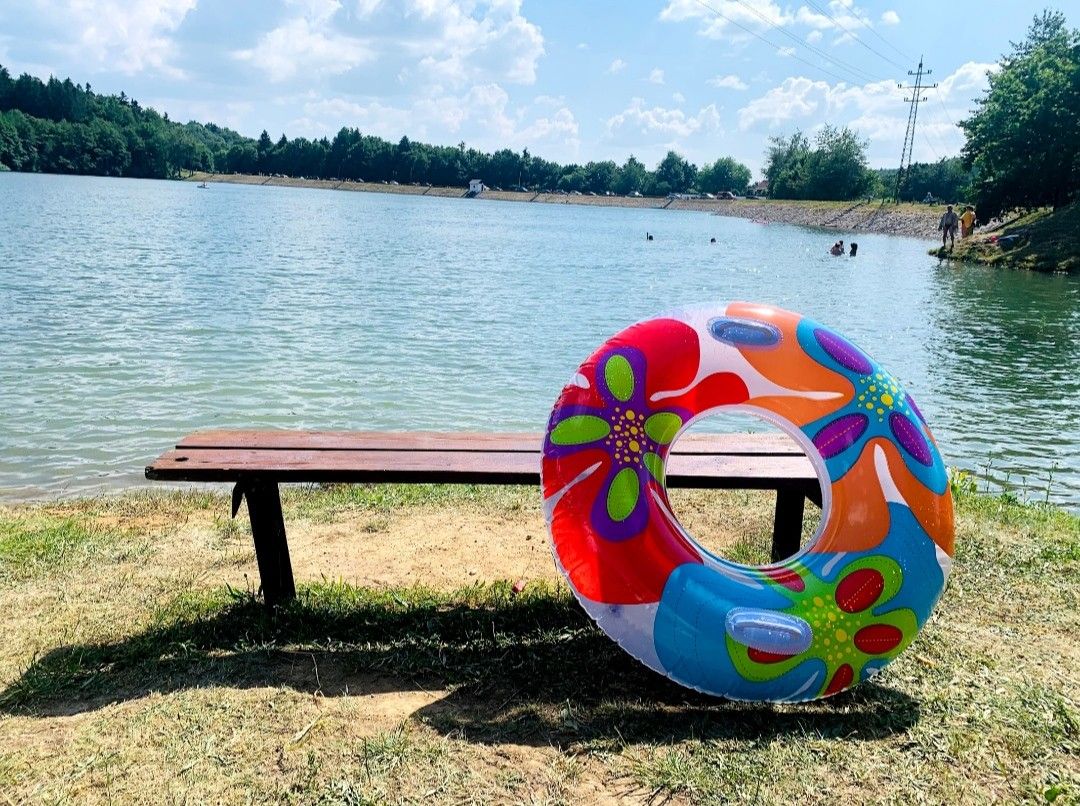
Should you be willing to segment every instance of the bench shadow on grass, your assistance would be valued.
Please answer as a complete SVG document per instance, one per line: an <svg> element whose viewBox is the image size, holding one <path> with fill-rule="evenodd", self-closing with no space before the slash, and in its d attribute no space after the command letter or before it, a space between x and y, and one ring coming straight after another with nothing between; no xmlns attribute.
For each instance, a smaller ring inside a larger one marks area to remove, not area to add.
<svg viewBox="0 0 1080 806"><path fill-rule="evenodd" d="M902 692L870 682L827 701L783 708L721 701L689 691L646 669L597 630L569 596L546 592L511 596L509 589L465 599L429 594L382 592L332 586L348 594L327 597L314 590L302 591L300 599L271 618L251 596L222 596L211 603L157 619L161 625L116 642L59 647L38 658L0 694L0 713L47 717L83 713L148 695L214 686L237 689L269 686L330 697L399 692L450 692L411 714L414 718L440 732L483 743L549 744L555 741L642 743L691 737L761 739L803 734L859 740L876 739L906 730L919 720L919 703Z"/></svg>

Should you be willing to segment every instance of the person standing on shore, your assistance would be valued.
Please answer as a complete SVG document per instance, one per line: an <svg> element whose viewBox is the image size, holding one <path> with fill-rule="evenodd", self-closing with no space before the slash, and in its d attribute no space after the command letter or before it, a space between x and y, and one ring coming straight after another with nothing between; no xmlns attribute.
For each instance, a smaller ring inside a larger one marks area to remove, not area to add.
<svg viewBox="0 0 1080 806"><path fill-rule="evenodd" d="M973 207L968 204L960 216L961 234L962 239L970 237L973 233L973 226L976 215Z"/></svg>
<svg viewBox="0 0 1080 806"><path fill-rule="evenodd" d="M939 228L942 232L942 247L943 249L947 238L950 242L950 249L954 247L956 231L959 219L952 206L948 204L946 212L942 216L939 222Z"/></svg>

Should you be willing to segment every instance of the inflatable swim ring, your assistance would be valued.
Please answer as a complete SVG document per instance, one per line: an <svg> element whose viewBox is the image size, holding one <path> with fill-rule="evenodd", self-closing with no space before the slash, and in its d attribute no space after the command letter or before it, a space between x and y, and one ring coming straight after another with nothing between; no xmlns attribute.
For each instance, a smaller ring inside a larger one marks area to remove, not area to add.
<svg viewBox="0 0 1080 806"><path fill-rule="evenodd" d="M945 467L921 412L896 379L845 338L817 322L777 308L736 302L726 307L685 311L637 323L608 340L580 368L554 405L543 447L542 480L544 503L555 559L583 607L606 633L642 663L688 687L727 698L760 701L802 701L834 695L873 675L904 650L927 620L946 583L953 550L953 514ZM776 424L800 443L816 468L822 488L823 512L817 534L797 555L779 563L751 568L715 556L696 542L673 515L665 486L665 463L674 441L696 418L719 409L748 411Z"/></svg>

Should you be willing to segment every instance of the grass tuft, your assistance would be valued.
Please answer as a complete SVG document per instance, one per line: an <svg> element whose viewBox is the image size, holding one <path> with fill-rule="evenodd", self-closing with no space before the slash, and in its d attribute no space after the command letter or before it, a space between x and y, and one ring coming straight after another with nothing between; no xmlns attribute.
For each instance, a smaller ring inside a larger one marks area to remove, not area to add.
<svg viewBox="0 0 1080 806"><path fill-rule="evenodd" d="M124 536L120 531L102 527L75 517L56 517L31 511L27 514L0 518L0 583L18 582L75 565L84 565L102 556L108 549L116 547Z"/></svg>

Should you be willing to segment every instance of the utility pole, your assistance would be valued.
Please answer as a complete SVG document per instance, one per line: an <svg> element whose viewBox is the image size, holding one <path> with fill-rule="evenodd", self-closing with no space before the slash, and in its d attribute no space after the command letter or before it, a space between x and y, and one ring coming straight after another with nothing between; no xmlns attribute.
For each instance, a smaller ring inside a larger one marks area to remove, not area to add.
<svg viewBox="0 0 1080 806"><path fill-rule="evenodd" d="M896 203L899 203L906 172L910 171L918 106L922 102L928 99L920 94L925 90L937 88L938 84L926 85L922 83L923 77L931 74L932 70L923 68L923 59L922 55L916 71L908 71L908 75L915 77L914 85L906 87L902 84L897 84L898 88L912 91L911 98L905 98L905 102L910 103L908 120L899 168L897 174L895 193Z"/></svg>

